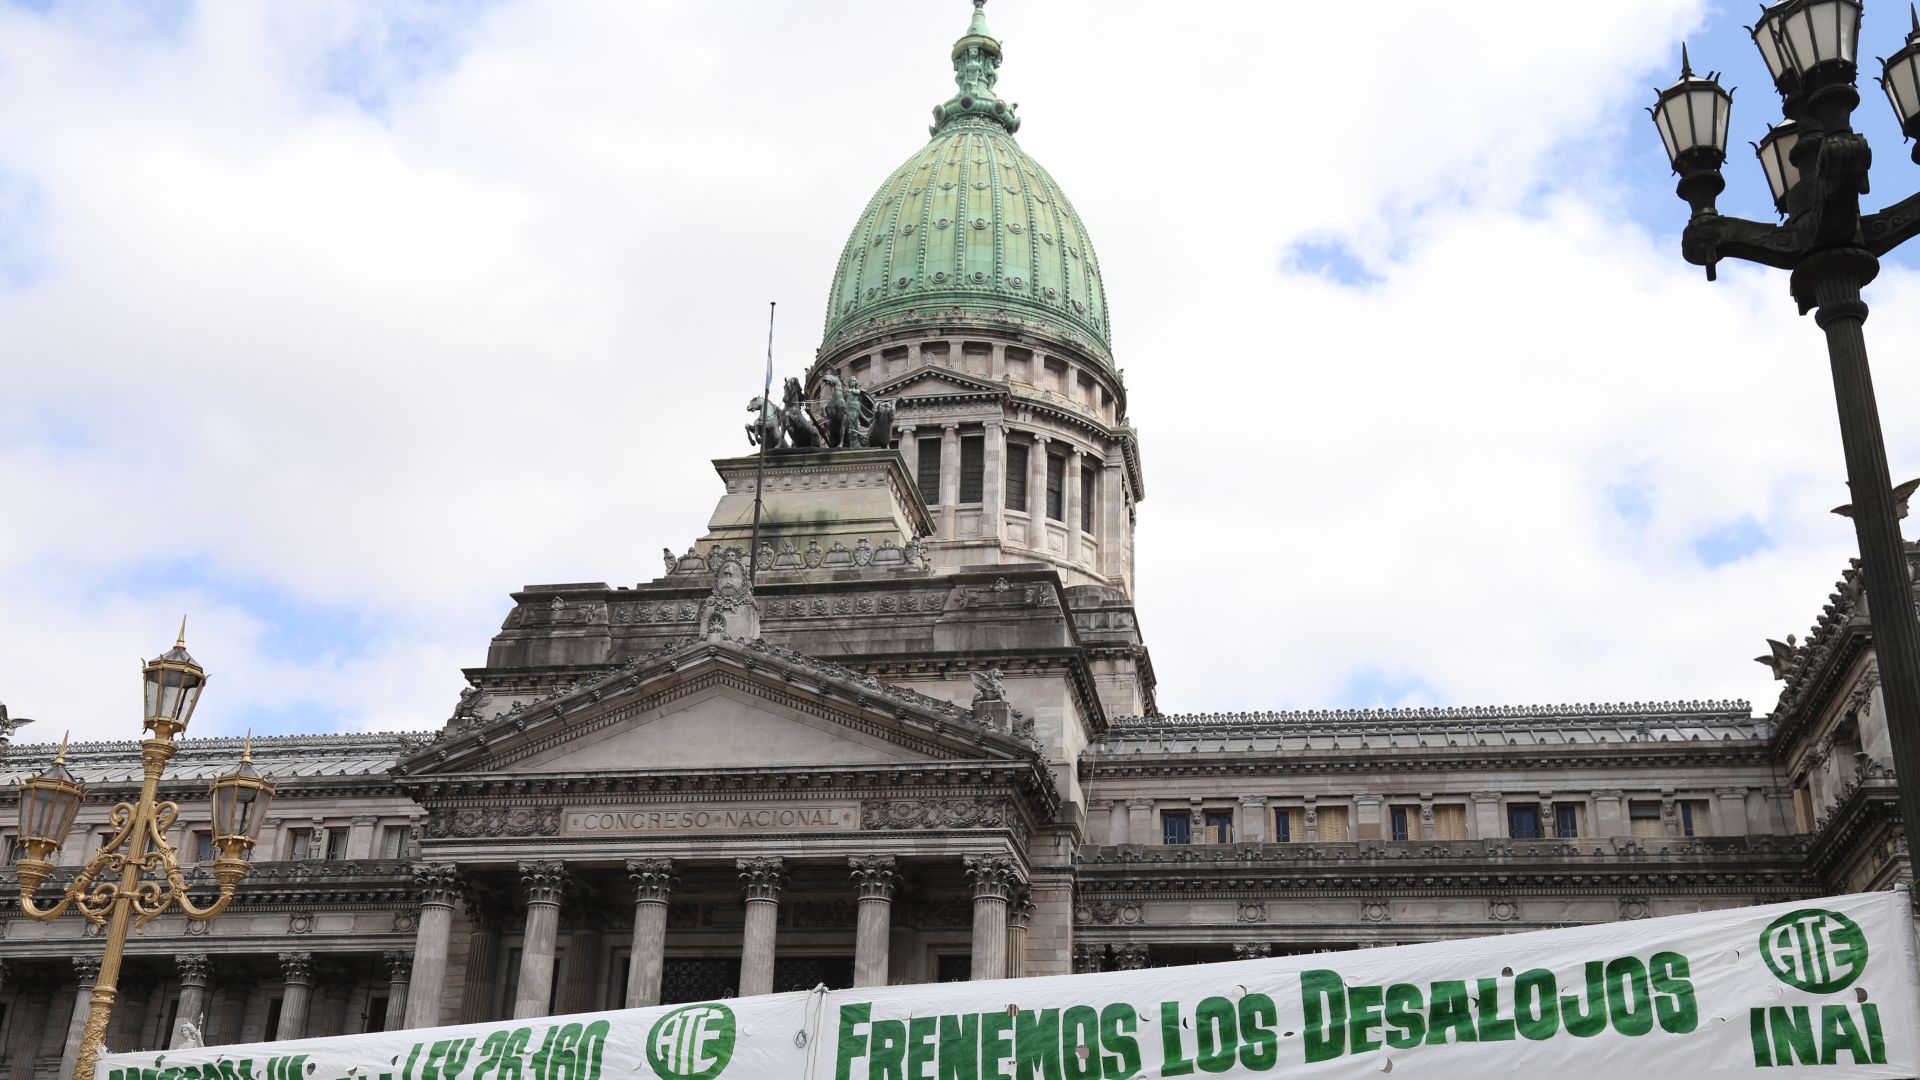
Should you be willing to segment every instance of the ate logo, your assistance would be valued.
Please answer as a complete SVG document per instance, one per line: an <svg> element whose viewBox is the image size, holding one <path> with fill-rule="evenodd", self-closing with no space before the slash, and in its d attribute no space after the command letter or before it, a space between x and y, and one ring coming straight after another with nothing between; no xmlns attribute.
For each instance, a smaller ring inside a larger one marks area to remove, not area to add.
<svg viewBox="0 0 1920 1080"><path fill-rule="evenodd" d="M1823 909L1800 909L1774 920L1762 933L1760 941L1761 954L1772 973L1787 984L1812 993L1824 994L1846 989L1863 972L1869 955L1864 932L1855 922L1840 913Z"/></svg>
<svg viewBox="0 0 1920 1080"><path fill-rule="evenodd" d="M712 1080L722 1072L730 1061L735 1046L736 1028L734 1016L726 1006L717 1002L684 1006L663 1016L653 1026L646 1044L647 1060L661 1080Z"/></svg>

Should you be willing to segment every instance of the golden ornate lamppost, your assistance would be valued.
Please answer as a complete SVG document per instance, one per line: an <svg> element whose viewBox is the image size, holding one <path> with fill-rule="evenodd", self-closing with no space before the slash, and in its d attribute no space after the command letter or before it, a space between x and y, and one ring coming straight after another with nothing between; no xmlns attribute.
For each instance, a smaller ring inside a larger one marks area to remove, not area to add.
<svg viewBox="0 0 1920 1080"><path fill-rule="evenodd" d="M219 888L217 899L204 909L193 904L175 852L164 836L180 816L178 803L157 801L158 781L177 748L175 738L184 732L208 676L184 648L184 620L174 648L143 665L146 738L142 741L143 785L137 802L115 804L108 818L114 834L87 862L54 906L43 909L35 903L35 893L52 873L51 857L60 849L80 809L86 790L65 766L66 741L47 771L20 782L20 833L25 855L17 862L21 909L34 920L52 920L71 908L106 931L106 944L75 1064L74 1080L92 1080L117 990L117 981L130 924L137 931L175 904L189 920L207 921L225 910L249 868L247 855L255 843L275 790L250 763L250 739L237 768L211 782L212 823L217 857L211 870ZM118 874L118 881L98 879Z"/></svg>

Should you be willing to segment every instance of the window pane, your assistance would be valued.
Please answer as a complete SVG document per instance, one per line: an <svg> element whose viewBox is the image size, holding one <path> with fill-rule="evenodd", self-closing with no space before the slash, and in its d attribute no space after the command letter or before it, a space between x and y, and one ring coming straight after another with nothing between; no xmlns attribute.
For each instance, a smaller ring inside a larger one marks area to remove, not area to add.
<svg viewBox="0 0 1920 1080"><path fill-rule="evenodd" d="M1410 839L1409 820L1410 815L1408 809L1404 807L1392 807L1390 813L1390 839L1397 841L1406 841Z"/></svg>
<svg viewBox="0 0 1920 1080"><path fill-rule="evenodd" d="M1010 443L1007 447L1005 487L1006 493L1005 508L1025 512L1029 511L1028 498L1029 446Z"/></svg>
<svg viewBox="0 0 1920 1080"><path fill-rule="evenodd" d="M307 860L310 856L310 847L311 833L309 829L297 828L293 833L291 839L288 858L294 861L300 861Z"/></svg>
<svg viewBox="0 0 1920 1080"><path fill-rule="evenodd" d="M344 859L346 850L347 830L343 829L329 829L327 835L325 858L330 861Z"/></svg>
<svg viewBox="0 0 1920 1080"><path fill-rule="evenodd" d="M1080 527L1083 532L1093 532L1094 513L1097 491L1096 485L1098 474L1097 470L1089 466L1082 469L1081 488Z"/></svg>
<svg viewBox="0 0 1920 1080"><path fill-rule="evenodd" d="M1167 811L1162 813L1163 844L1187 844L1190 840L1190 815L1185 811Z"/></svg>
<svg viewBox="0 0 1920 1080"><path fill-rule="evenodd" d="M1060 455L1049 455L1047 466L1046 515L1053 520L1064 521L1064 482L1065 458Z"/></svg>
<svg viewBox="0 0 1920 1080"><path fill-rule="evenodd" d="M1318 822L1318 835L1321 842L1340 842L1349 839L1348 812L1346 807L1330 807L1320 809L1317 816Z"/></svg>
<svg viewBox="0 0 1920 1080"><path fill-rule="evenodd" d="M1558 838L1576 838L1580 836L1579 819L1580 806L1576 804L1562 803L1555 806L1555 833Z"/></svg>
<svg viewBox="0 0 1920 1080"><path fill-rule="evenodd" d="M214 854L211 833L201 832L196 832L192 834L194 847L193 861L202 863L214 861Z"/></svg>
<svg viewBox="0 0 1920 1080"><path fill-rule="evenodd" d="M941 453L940 438L919 438L917 486L923 501L930 506L939 503Z"/></svg>
<svg viewBox="0 0 1920 1080"><path fill-rule="evenodd" d="M1467 840L1466 811L1464 805L1454 805L1438 805L1434 806L1435 838L1439 840Z"/></svg>
<svg viewBox="0 0 1920 1080"><path fill-rule="evenodd" d="M1206 811L1204 815L1206 834L1204 841L1208 843L1219 844L1231 843L1233 839L1232 829L1233 821L1233 811Z"/></svg>
<svg viewBox="0 0 1920 1080"><path fill-rule="evenodd" d="M1539 810L1537 806L1512 806L1508 808L1509 837L1516 839L1541 839Z"/></svg>
<svg viewBox="0 0 1920 1080"><path fill-rule="evenodd" d="M1293 842L1296 835L1295 818L1299 811L1288 809L1275 809L1275 838L1277 842Z"/></svg>
<svg viewBox="0 0 1920 1080"><path fill-rule="evenodd" d="M983 436L967 436L960 440L961 458L959 503L979 503L983 501L984 449L985 440Z"/></svg>
<svg viewBox="0 0 1920 1080"><path fill-rule="evenodd" d="M1660 815L1659 803L1635 801L1629 803L1629 812L1632 835L1639 837L1658 837L1665 834Z"/></svg>

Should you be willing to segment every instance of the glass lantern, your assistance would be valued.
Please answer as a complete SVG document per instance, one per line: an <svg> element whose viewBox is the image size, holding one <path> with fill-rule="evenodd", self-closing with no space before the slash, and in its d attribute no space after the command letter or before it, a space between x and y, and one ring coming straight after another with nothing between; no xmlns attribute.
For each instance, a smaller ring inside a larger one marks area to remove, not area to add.
<svg viewBox="0 0 1920 1080"><path fill-rule="evenodd" d="M211 784L212 826L214 844L221 859L242 859L256 842L275 793L274 787L257 771L251 761L250 740L241 761L234 770L215 779Z"/></svg>
<svg viewBox="0 0 1920 1080"><path fill-rule="evenodd" d="M168 738L186 729L208 676L184 648L184 620L174 648L143 665L146 727Z"/></svg>
<svg viewBox="0 0 1920 1080"><path fill-rule="evenodd" d="M1651 111L1674 170L1682 173L1704 169L1716 169L1724 161L1732 94L1718 84L1717 75L1701 78L1692 73L1683 47L1683 69L1681 78L1661 93Z"/></svg>
<svg viewBox="0 0 1920 1080"><path fill-rule="evenodd" d="M65 766L65 745L64 740L60 752L46 770L20 783L20 839L28 859L46 861L59 850L72 827L84 798L85 788Z"/></svg>
<svg viewBox="0 0 1920 1080"><path fill-rule="evenodd" d="M1891 57L1883 61L1883 72L1880 82L1889 99L1904 134L1908 139L1920 139L1920 11L1910 8L1913 26L1904 46ZM1915 148L1916 161L1920 161L1920 147Z"/></svg>
<svg viewBox="0 0 1920 1080"><path fill-rule="evenodd" d="M1791 160L1792 150L1799 140L1798 124L1790 120L1771 127L1755 148L1776 206L1782 214L1787 214L1786 197L1800 183L1801 173Z"/></svg>
<svg viewBox="0 0 1920 1080"><path fill-rule="evenodd" d="M1862 14L1861 0L1795 0L1778 18L1779 42L1787 64L1803 83L1817 70L1827 65L1844 63L1850 72L1857 60L1858 35Z"/></svg>

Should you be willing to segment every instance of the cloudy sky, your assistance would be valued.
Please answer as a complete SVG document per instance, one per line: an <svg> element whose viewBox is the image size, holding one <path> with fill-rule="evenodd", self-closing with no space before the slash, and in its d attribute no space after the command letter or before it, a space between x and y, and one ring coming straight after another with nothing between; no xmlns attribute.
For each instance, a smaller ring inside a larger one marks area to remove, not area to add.
<svg viewBox="0 0 1920 1080"><path fill-rule="evenodd" d="M924 141L928 109L952 93L946 50L968 18L965 0L649 3L0 2L0 701L41 722L28 738L132 736L137 719L136 659L163 650L185 611L193 650L214 674L197 733L427 727L442 719L523 582L649 580L661 549L698 536L720 490L707 459L743 451L741 412L759 377L766 301L780 300L777 365L796 374L813 353L834 258L872 188ZM1741 28L1751 5L1629 0L1596 5L994 0L988 14L1009 52L999 87L1023 108L1022 142L1073 195L1101 254L1149 484L1140 519L1139 604L1166 711L1734 697L1772 706L1762 639L1806 630L1852 549L1850 525L1827 510L1847 498L1822 341L1775 272L1728 265L1715 286L1677 257L1683 213L1644 107L1677 70L1678 42L1736 86L1734 140L1756 139L1778 110ZM1896 479L1920 474L1920 279L1908 254L1882 272L1869 330ZM1862 117L1879 150L1874 208L1920 184L1876 91ZM1769 214L1757 164L1736 152L1724 211ZM1905 16L1873 2L1863 52L1892 52Z"/></svg>

